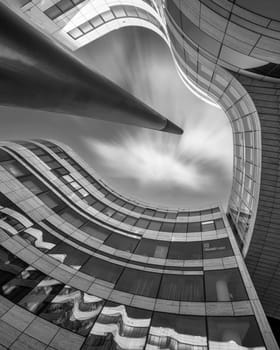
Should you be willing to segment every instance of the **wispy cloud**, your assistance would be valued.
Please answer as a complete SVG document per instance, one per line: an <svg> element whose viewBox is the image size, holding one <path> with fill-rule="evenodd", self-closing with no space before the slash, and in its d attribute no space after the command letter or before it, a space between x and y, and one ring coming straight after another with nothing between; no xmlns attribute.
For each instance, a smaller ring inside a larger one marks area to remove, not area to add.
<svg viewBox="0 0 280 350"><path fill-rule="evenodd" d="M127 132L122 129L111 141L105 138L97 140L89 137L85 139L86 147L97 156L103 168L112 185L126 179L133 181L136 187L140 187L144 197L149 197L149 192L153 192L155 198L161 198L163 192L168 190L168 201L172 202L169 189L173 188L177 197L181 196L197 197L201 207L206 202L223 201L227 198L230 188L232 173L232 134L230 125L223 111L207 105L190 93L180 80L175 70L174 65L168 52L163 43L155 45L159 39L137 34L129 39L116 34L112 42L108 40L106 44L110 47L110 56L105 54L101 62L102 55L97 50L93 51L92 60L96 68L120 85L151 106L184 129L184 135L178 136L136 128ZM90 54L87 59L90 64Z"/></svg>

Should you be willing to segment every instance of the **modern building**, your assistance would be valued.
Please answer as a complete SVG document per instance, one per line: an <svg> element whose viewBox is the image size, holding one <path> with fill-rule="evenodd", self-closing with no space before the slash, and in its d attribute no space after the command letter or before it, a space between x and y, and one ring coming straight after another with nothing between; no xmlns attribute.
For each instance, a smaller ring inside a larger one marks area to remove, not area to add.
<svg viewBox="0 0 280 350"><path fill-rule="evenodd" d="M266 314L271 317L280 319L280 259L279 255L280 243L279 232L280 228L279 213L280 203L279 184L279 149L280 77L279 71L280 57L280 15L279 2L275 0L262 1L236 0L156 0L86 0L82 1L66 0L35 0L29 1L23 0L10 2L1 0L41 31L70 49L75 50L103 35L118 28L131 25L143 26L154 31L165 40L172 53L179 75L188 87L202 99L223 109L230 121L234 137L234 163L233 184L227 214L243 257ZM267 349L274 348L266 343ZM227 228L227 218L223 217ZM208 335L211 339L208 322Z"/></svg>
<svg viewBox="0 0 280 350"><path fill-rule="evenodd" d="M219 207L196 210L156 208L119 195L103 183L101 178L66 146L46 140L0 142L0 235L1 239L0 260L0 344L7 349L124 349L190 349L197 350L278 349L235 238L226 216Z"/></svg>

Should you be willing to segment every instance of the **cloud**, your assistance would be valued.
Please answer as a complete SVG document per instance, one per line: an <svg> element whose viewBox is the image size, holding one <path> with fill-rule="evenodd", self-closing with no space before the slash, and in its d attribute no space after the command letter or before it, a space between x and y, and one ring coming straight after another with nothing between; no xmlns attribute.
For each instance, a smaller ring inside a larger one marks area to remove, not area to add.
<svg viewBox="0 0 280 350"><path fill-rule="evenodd" d="M164 199L166 205L171 204L176 206L176 200L182 204L187 202L200 207L210 202L227 201L231 186L233 152L232 133L230 125L223 111L210 106L200 100L191 93L180 80L165 44L146 32L138 31L129 35L119 31L114 33L111 40L104 38L104 47L108 47L108 55L102 55L101 50L92 50L92 54L87 51L82 56L86 53L88 62L111 79L184 129L184 134L179 136L142 129L133 129L116 128L112 139L101 137L97 140L87 136L84 141L87 148L102 165L102 174L110 184L124 192L134 184L133 193L145 200L159 201Z"/></svg>

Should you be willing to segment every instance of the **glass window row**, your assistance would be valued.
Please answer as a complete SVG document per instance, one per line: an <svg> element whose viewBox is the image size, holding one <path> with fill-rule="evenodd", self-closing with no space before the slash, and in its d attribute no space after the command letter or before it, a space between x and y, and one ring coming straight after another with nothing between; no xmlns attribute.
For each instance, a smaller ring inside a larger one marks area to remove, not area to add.
<svg viewBox="0 0 280 350"><path fill-rule="evenodd" d="M124 267L90 255L71 246L64 242L59 242L56 237L52 238L49 234L49 241L44 241L41 236L42 231L37 228L29 228L22 233L21 237L26 239L52 258L57 259L62 263L93 277L116 284L116 289L130 293L148 297L165 299L183 301L220 301L243 300L247 299L247 295L241 278L237 269L233 269L213 271L205 271L204 276L200 275L172 275L148 272ZM8 266L4 266L4 271Z"/></svg>
<svg viewBox="0 0 280 350"><path fill-rule="evenodd" d="M89 182L95 186L95 188L105 195L106 198L115 204L126 209L148 216L169 219L175 219L178 217L188 217L206 215L216 213L221 211L218 207L215 208L196 211L180 211L172 212L156 210L135 205L135 203L130 203L122 199L115 195L103 186L98 182L87 172L72 158L61 148L54 144L49 141L43 140L36 140L49 148L61 158L65 160L84 176ZM27 141L20 141L16 142L22 145L31 150L39 149L40 147ZM93 201L93 199L90 200Z"/></svg>
<svg viewBox="0 0 280 350"><path fill-rule="evenodd" d="M143 349L190 349L218 349L228 349L232 343L249 348L264 348L263 340L254 316L228 317L207 317L207 324L205 317L199 316L181 315L159 312L154 312L107 301L81 291L58 281L29 266L3 248L0 248L0 293L13 302L35 314L59 326L81 335L87 337L82 349L92 350L96 349L121 348L136 350ZM147 288L137 284L135 288ZM195 286L190 293L196 293ZM167 282L167 287L170 292L170 287Z"/></svg>
<svg viewBox="0 0 280 350"><path fill-rule="evenodd" d="M153 17L150 13L146 11L141 8L136 7L127 5L125 6L117 5L111 7L109 11L104 12L99 15L94 17L68 32L68 33L74 40L78 39L104 24L116 19L123 18L138 18L146 20L152 23L156 26L161 30L164 31L157 19Z"/></svg>
<svg viewBox="0 0 280 350"><path fill-rule="evenodd" d="M172 222L160 222L142 218L138 219L135 218L117 211L112 208L107 206L84 190L79 183L72 178L71 175L65 173L59 178L77 193L79 197L84 199L92 207L108 216L109 216L118 221L141 228L163 232L175 232L179 233L196 232L202 232L214 230L218 230L224 228L223 219L220 218L203 222L176 223ZM51 209L55 209L55 195L48 190L46 186L37 178L33 175L22 165L14 159L13 159L0 162L2 166L20 181L32 192L48 205ZM50 164L57 167L53 171L63 169L58 162L51 160L45 164L49 165ZM62 205L62 200L57 197L58 205Z"/></svg>

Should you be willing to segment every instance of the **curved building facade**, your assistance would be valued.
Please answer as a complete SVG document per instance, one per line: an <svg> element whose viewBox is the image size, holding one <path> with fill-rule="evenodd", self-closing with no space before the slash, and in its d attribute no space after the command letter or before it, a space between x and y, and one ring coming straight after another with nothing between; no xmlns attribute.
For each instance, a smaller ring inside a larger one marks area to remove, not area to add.
<svg viewBox="0 0 280 350"><path fill-rule="evenodd" d="M148 206L119 195L104 184L98 176L66 146L46 140L2 142L0 150L1 191L0 204L1 259L0 298L1 312L0 343L4 348L15 349L27 346L32 349L104 349L278 349L274 339L226 216L219 207L191 211L184 209L171 210Z"/></svg>
<svg viewBox="0 0 280 350"><path fill-rule="evenodd" d="M103 35L118 28L130 25L139 25L153 30L165 40L171 51L179 74L187 86L207 102L221 107L225 112L231 124L234 137L234 169L232 190L227 213L233 227L255 287L267 315L280 319L280 261L279 254L280 240L278 232L280 228L278 211L280 206L279 185L279 123L280 103L279 96L280 26L279 5L276 0L263 1L201 0L124 0L120 1L100 0L55 0L49 1L22 0L7 4L37 27L69 48L75 50ZM143 229L161 239L168 236L161 229L167 227L176 230L176 223L172 221L175 226L161 226L154 231L149 227L150 223L135 220L134 214L129 219L115 220L118 214L104 215L102 206L98 215L113 227L124 228L127 223L132 223L129 231L136 235ZM156 213L152 221L156 222L153 227L158 227L157 210L153 208L148 208ZM197 223L190 214L184 219L188 223ZM194 233L185 231L183 240L188 240L188 234ZM204 232L201 220L200 232ZM211 339L208 322L208 335ZM181 215L179 210L176 219ZM207 233L200 237L207 237Z"/></svg>

